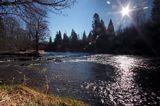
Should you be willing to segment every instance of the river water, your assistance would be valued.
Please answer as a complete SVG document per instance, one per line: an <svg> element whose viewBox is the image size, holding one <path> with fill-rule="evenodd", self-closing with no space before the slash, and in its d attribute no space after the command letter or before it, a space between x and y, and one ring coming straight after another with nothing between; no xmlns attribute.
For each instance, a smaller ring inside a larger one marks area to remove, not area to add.
<svg viewBox="0 0 160 106"><path fill-rule="evenodd" d="M94 106L138 106L151 105L155 106L160 105L160 58L153 58L136 56L126 55L120 55L98 54L76 53L45 53L41 58L30 60L23 60L12 58L5 59L1 59L0 64L0 81L7 83L24 83L29 86L36 88L45 88L46 81L49 86L48 93L51 94L68 97L85 101L89 103Z"/></svg>

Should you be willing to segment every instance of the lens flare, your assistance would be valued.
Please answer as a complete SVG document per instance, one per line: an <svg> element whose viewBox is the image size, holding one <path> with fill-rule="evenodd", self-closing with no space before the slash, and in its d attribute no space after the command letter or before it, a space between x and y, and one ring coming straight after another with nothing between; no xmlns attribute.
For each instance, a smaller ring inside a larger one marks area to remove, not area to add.
<svg viewBox="0 0 160 106"><path fill-rule="evenodd" d="M122 7L121 13L123 17L125 16L129 16L131 11L130 6L128 4L126 7Z"/></svg>

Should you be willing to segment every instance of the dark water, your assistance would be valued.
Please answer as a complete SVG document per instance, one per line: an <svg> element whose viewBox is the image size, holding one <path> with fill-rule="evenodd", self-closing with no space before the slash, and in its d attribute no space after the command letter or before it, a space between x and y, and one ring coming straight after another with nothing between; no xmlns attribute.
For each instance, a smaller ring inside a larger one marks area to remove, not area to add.
<svg viewBox="0 0 160 106"><path fill-rule="evenodd" d="M160 105L160 58L153 58L143 57L124 55L114 55L100 54L94 55L82 53L45 53L41 58L34 60L21 61L17 60L9 61L11 60L0 61L0 80L7 82L11 82L18 83L22 83L25 76L27 85L42 88L46 80L46 76L49 83L49 93L56 95L79 99L88 102L92 105L97 106L129 106L142 106L147 105L145 106L151 105L155 106Z"/></svg>

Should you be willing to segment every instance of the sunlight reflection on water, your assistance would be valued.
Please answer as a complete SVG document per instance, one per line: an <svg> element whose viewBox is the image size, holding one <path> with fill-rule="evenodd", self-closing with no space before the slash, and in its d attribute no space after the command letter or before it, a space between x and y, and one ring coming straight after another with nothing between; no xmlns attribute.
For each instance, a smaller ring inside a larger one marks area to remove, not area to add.
<svg viewBox="0 0 160 106"><path fill-rule="evenodd" d="M127 90L133 86L134 86L134 78L133 80L134 72L133 74L134 65L136 61L132 58L125 57L123 56L118 56L120 57L115 57L115 60L117 64L116 65L118 66L116 66L118 69L118 74L119 74L121 75L117 78L119 79L117 79L120 84L119 84L121 88L121 89L126 90Z"/></svg>
<svg viewBox="0 0 160 106"><path fill-rule="evenodd" d="M81 92L80 99L83 95L85 98L86 94L83 94L84 92L91 96L91 100L90 98L88 99L90 103L93 103L93 106L97 106L101 105L108 106L132 106L139 105L158 104L160 99L159 95L159 91L159 89L157 94L153 89L148 88L144 88L143 84L144 86L145 82L148 86L148 80L146 80L149 76L152 71L154 76L154 71L157 71L159 66L159 62L155 64L155 62L150 60L156 60L156 59L127 55L119 55L101 54L91 55L85 54L71 55L71 57L68 53L67 56L65 55L58 56L54 57L60 59L61 61L57 63L56 61L56 66L54 66L51 62L51 68L48 70L55 70L55 72L61 72L63 73L63 77L64 83L66 83L64 79L73 81L73 84L68 84L72 86L69 87L62 85L62 87L66 87L66 90L72 88L70 92L69 91L69 95L71 95L75 89ZM61 83L62 83L62 79L61 81L57 83L57 87ZM150 81L151 83L153 82L157 85L156 81ZM75 94L76 95L80 93L79 92L73 94ZM61 69L60 67L64 68L65 69ZM51 58L53 58L52 55L51 54ZM80 88L77 87L80 85ZM61 94L64 95L64 92ZM75 88L75 84L76 86L77 88Z"/></svg>
<svg viewBox="0 0 160 106"><path fill-rule="evenodd" d="M114 67L115 67L116 78L114 76L115 82L101 81L100 81L91 82L87 84L85 85L92 87L90 88L95 88L99 89L94 91L95 95L100 97L101 99L101 103L107 105L123 105L128 106L139 105L140 102L141 104L141 99L140 92L141 88L138 87L134 79L135 75L136 77L135 69L138 65L138 67L142 66L140 67L146 66L142 64L144 63L142 59L138 58L131 57L125 56L121 56L103 55L94 55L96 56L91 56L91 58L87 59L93 62L97 62L98 63L107 65L108 64ZM107 100L109 99L110 101ZM93 83L95 84L92 84ZM89 90L89 87L88 88Z"/></svg>
<svg viewBox="0 0 160 106"><path fill-rule="evenodd" d="M114 60L116 64L115 63L115 68L116 66L118 70L117 71L119 75L118 75L116 83L114 83L111 85L115 92L116 91L117 91L115 97L119 96L117 95L122 95L117 98L116 98L118 102L119 102L124 105L128 105L130 106L135 105L131 102L136 101L141 99L139 95L138 96L139 90L139 89L136 85L134 81L134 79L135 73L133 71L135 67L136 63L137 64L136 62L138 62L136 59L124 56L116 56L118 57L114 57L113 60Z"/></svg>

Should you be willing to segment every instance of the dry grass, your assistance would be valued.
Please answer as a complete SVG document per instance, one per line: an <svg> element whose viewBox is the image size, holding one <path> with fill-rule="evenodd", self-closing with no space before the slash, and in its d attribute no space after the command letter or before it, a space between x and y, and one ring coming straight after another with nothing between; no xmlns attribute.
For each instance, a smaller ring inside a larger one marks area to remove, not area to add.
<svg viewBox="0 0 160 106"><path fill-rule="evenodd" d="M46 95L42 93L40 93L27 87L20 85L14 85L10 86L2 85L0 87L0 106L87 106L89 105L85 103L77 100L72 100L72 99L55 96L52 96Z"/></svg>

